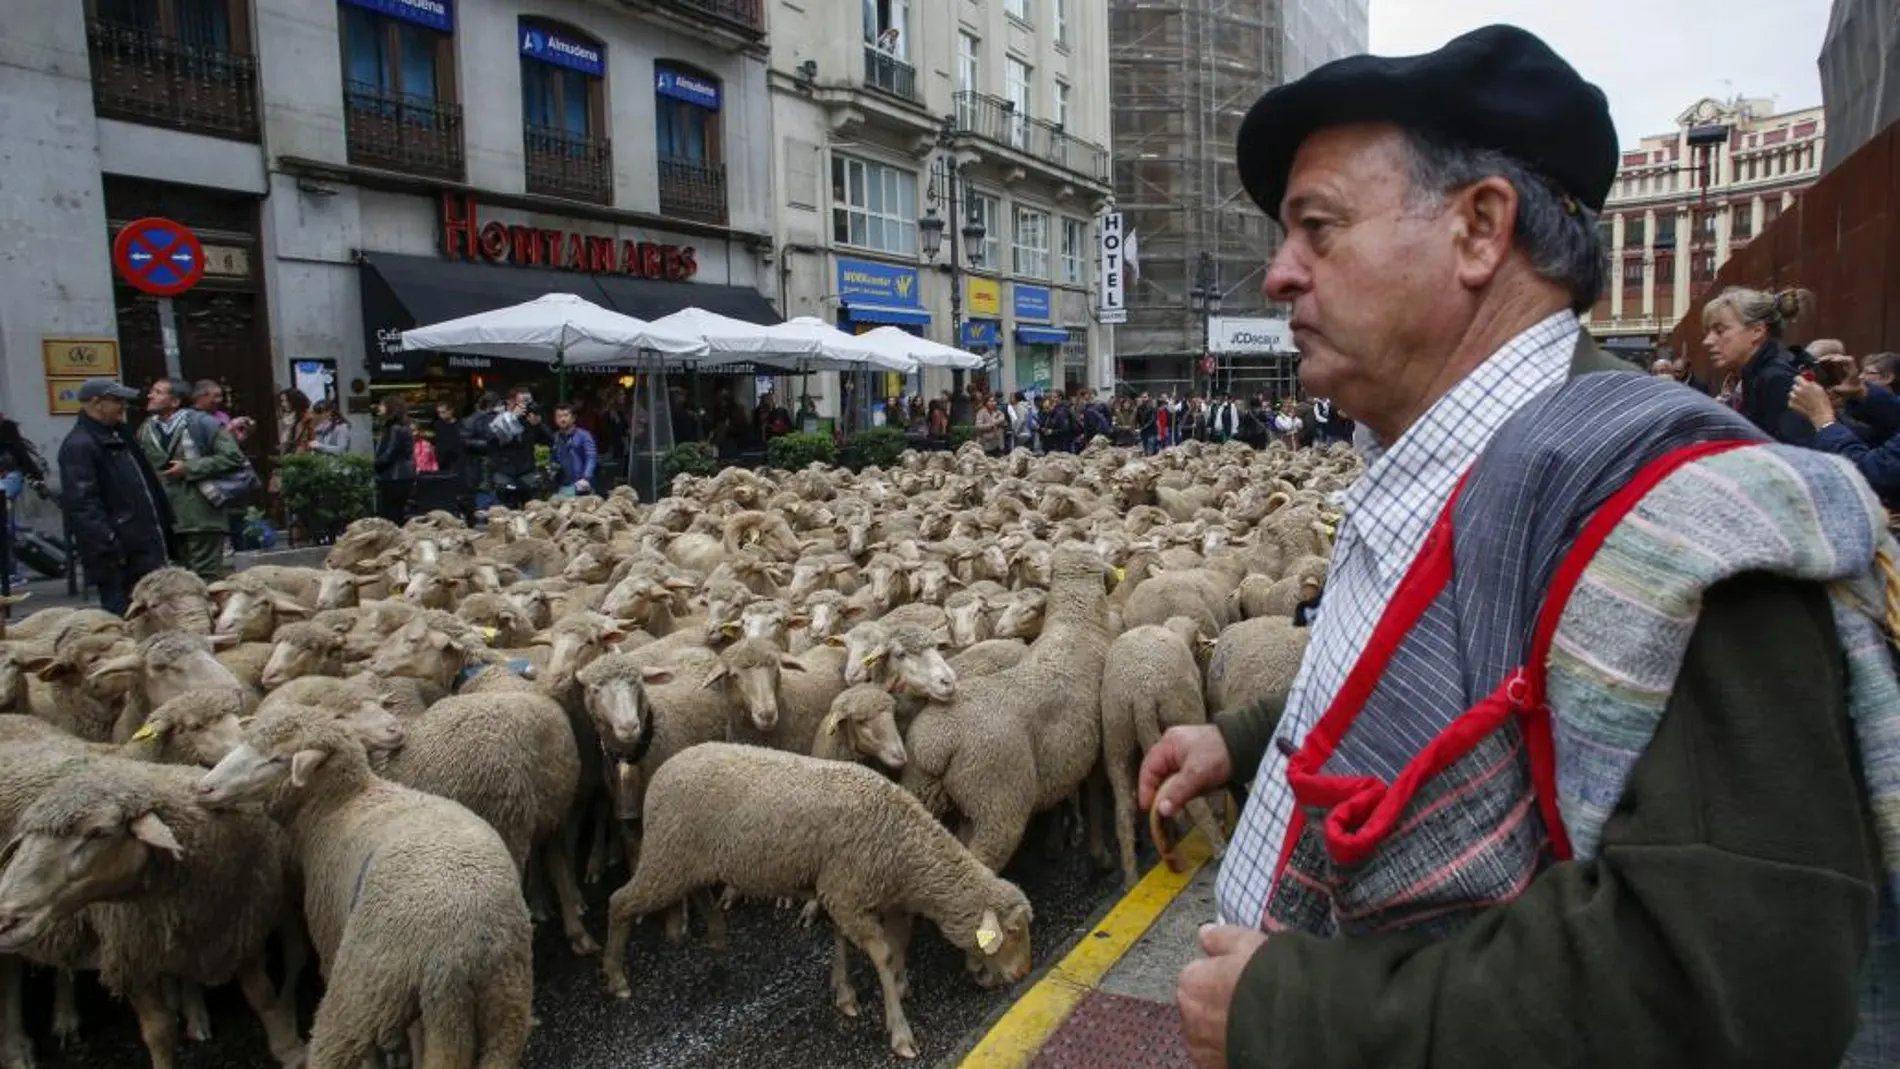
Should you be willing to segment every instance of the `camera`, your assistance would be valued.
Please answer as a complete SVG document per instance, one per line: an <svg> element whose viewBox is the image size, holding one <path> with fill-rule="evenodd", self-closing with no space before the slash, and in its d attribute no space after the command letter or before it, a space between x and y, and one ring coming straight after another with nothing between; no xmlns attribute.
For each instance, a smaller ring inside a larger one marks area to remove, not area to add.
<svg viewBox="0 0 1900 1069"><path fill-rule="evenodd" d="M1825 388L1834 388L1845 384L1849 368L1839 361L1817 361L1812 366L1814 381Z"/></svg>

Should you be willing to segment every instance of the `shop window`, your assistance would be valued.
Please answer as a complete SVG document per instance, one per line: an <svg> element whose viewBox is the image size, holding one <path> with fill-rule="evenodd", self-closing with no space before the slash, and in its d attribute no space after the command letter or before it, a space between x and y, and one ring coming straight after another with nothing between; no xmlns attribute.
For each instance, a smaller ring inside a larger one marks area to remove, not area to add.
<svg viewBox="0 0 1900 1069"><path fill-rule="evenodd" d="M1013 270L1017 276L1038 279L1049 278L1049 215L1045 212L1020 207L1016 209L1013 231Z"/></svg>
<svg viewBox="0 0 1900 1069"><path fill-rule="evenodd" d="M604 136L606 129L604 99L605 49L601 43L573 29L551 23L525 19L520 20L521 67L524 123L532 129L579 142Z"/></svg>
<svg viewBox="0 0 1900 1069"><path fill-rule="evenodd" d="M352 93L351 108L380 104L391 109L399 96L415 102L430 102L452 96L448 74L454 57L453 36L412 21L394 17L347 0L339 5L347 92Z"/></svg>
<svg viewBox="0 0 1900 1069"><path fill-rule="evenodd" d="M917 175L894 167L834 154L832 162L833 240L839 243L906 256L915 256L918 248L915 230Z"/></svg>

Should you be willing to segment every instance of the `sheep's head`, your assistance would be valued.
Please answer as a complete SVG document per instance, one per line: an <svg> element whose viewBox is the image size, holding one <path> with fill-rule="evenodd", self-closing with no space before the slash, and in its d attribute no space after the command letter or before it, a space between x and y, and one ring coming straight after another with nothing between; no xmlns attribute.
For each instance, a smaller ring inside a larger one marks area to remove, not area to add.
<svg viewBox="0 0 1900 1069"><path fill-rule="evenodd" d="M991 987L1018 982L1027 976L1033 964L1030 934L1033 911L1026 897L1016 886L993 876L986 897L990 900L977 916L974 927L959 931L945 930L946 937L969 950L978 986Z"/></svg>
<svg viewBox="0 0 1900 1069"><path fill-rule="evenodd" d="M841 630L854 625L865 613L864 606L849 601L835 592L821 591L807 599L803 610L808 634L814 641L824 641L840 634Z"/></svg>
<svg viewBox="0 0 1900 1069"><path fill-rule="evenodd" d="M327 675L340 671L344 656L345 637L341 630L318 622L304 622L279 628L274 637L274 647L259 679L264 690L273 690L293 679L308 675Z"/></svg>
<svg viewBox="0 0 1900 1069"><path fill-rule="evenodd" d="M294 790L306 789L325 767L367 771L367 754L362 742L327 709L285 704L261 712L253 721L240 744L196 783L198 800L208 808L221 808L268 797L286 782Z"/></svg>
<svg viewBox="0 0 1900 1069"><path fill-rule="evenodd" d="M776 730L780 714L778 695L779 675L781 671L805 671L805 666L794 658L784 655L778 647L764 639L746 638L721 653L720 658L702 680L702 687L711 688L728 685L736 691L754 726L762 733Z"/></svg>
<svg viewBox="0 0 1900 1069"><path fill-rule="evenodd" d="M909 570L905 562L886 554L880 554L863 571L869 584L871 601L874 607L881 611L887 611L900 603L904 595L908 592Z"/></svg>
<svg viewBox="0 0 1900 1069"><path fill-rule="evenodd" d="M997 618L992 637L1031 640L1040 634L1046 609L1047 591L1035 588L1025 588L1015 592L1010 602Z"/></svg>
<svg viewBox="0 0 1900 1069"><path fill-rule="evenodd" d="M585 546L571 558L563 572L563 577L580 583L598 583L607 581L619 562L618 556L612 549L600 544L591 544Z"/></svg>
<svg viewBox="0 0 1900 1069"><path fill-rule="evenodd" d="M964 585L962 580L954 575L946 563L932 560L918 565L911 571L909 585L911 595L914 600L926 604L941 605L953 590Z"/></svg>
<svg viewBox="0 0 1900 1069"><path fill-rule="evenodd" d="M637 789L640 775L638 765L651 744L654 728L646 686L672 682L675 673L671 667L642 667L624 655L613 655L596 661L579 674L586 708L600 737L604 753L611 759L607 780L618 819L635 819L639 817Z"/></svg>
<svg viewBox="0 0 1900 1069"><path fill-rule="evenodd" d="M458 593L468 586L468 579L435 567L423 567L412 572L403 592L403 596L406 600L427 608L446 609L453 603Z"/></svg>
<svg viewBox="0 0 1900 1069"><path fill-rule="evenodd" d="M265 642L271 639L280 617L295 619L307 618L314 610L286 594L257 582L240 577L211 584L207 589L219 602L218 614L211 634L233 636L240 641Z"/></svg>
<svg viewBox="0 0 1900 1069"><path fill-rule="evenodd" d="M276 691L259 706L260 713L286 706L299 706L328 713L333 721L355 734L369 751L378 752L399 749L406 740L406 730L395 710L396 698L379 693L370 682L374 677L365 676L346 680L330 678L306 677L293 681Z"/></svg>
<svg viewBox="0 0 1900 1069"><path fill-rule="evenodd" d="M901 771L907 762L905 743L895 717L895 698L882 688L866 684L849 688L835 698L828 715L820 728L821 736L836 736L842 732L851 752L862 758L875 761L893 771ZM821 746L827 739L818 740Z"/></svg>
<svg viewBox="0 0 1900 1069"><path fill-rule="evenodd" d="M741 619L743 610L760 596L737 581L720 580L708 584L705 594L706 604L706 637L709 642L738 638L744 633Z"/></svg>
<svg viewBox="0 0 1900 1069"><path fill-rule="evenodd" d="M890 629L885 643L884 678L888 689L894 693L908 693L939 702L950 702L956 696L957 675L942 655L939 638L935 632L921 627L901 626Z"/></svg>
<svg viewBox="0 0 1900 1069"><path fill-rule="evenodd" d="M354 607L359 604L359 577L345 571L326 570L319 581L314 610L319 611Z"/></svg>
<svg viewBox="0 0 1900 1069"><path fill-rule="evenodd" d="M945 604L950 644L954 649L965 649L991 636L995 615L1007 606L1007 601L987 597L980 593L965 590L949 596Z"/></svg>
<svg viewBox="0 0 1900 1069"><path fill-rule="evenodd" d="M549 646L550 650L544 680L550 693L562 694L573 684L581 671L614 646L626 640L630 634L618 621L601 613L585 612L563 618L533 639L533 644Z"/></svg>
<svg viewBox="0 0 1900 1069"><path fill-rule="evenodd" d="M476 629L491 646L506 648L518 647L530 641L535 631L533 620L519 605L503 594L485 593L469 596L456 611L456 616Z"/></svg>
<svg viewBox="0 0 1900 1069"><path fill-rule="evenodd" d="M854 626L841 637L834 636L827 639L828 644L845 650L845 663L843 667L843 677L845 684L853 686L872 682L881 678L888 653L886 644L889 637L888 628L874 620Z"/></svg>
<svg viewBox="0 0 1900 1069"><path fill-rule="evenodd" d="M137 890L158 854L180 859L184 852L163 814L162 794L151 781L153 771L134 762L77 759L72 770L38 797L19 818L15 836L0 855L0 953L17 952L43 935L53 924L89 904L119 898Z"/></svg>
<svg viewBox="0 0 1900 1069"><path fill-rule="evenodd" d="M95 664L88 676L88 683L111 687L115 677L125 677L125 685L129 687L133 681L142 682L147 701L155 708L192 691L223 690L242 690L242 684L232 672L216 659L211 642L201 636L178 633L170 633L141 641L133 652L112 657Z"/></svg>
<svg viewBox="0 0 1900 1069"><path fill-rule="evenodd" d="M211 634L213 606L211 594L203 579L183 568L167 567L148 574L136 584L128 602L125 619L136 631L135 637L144 637L169 631Z"/></svg>
<svg viewBox="0 0 1900 1069"><path fill-rule="evenodd" d="M783 646L788 636L788 629L792 622L792 614L785 602L777 599L760 599L745 606L740 615L740 633L743 638L768 640Z"/></svg>
<svg viewBox="0 0 1900 1069"><path fill-rule="evenodd" d="M463 622L445 613L421 614L403 626L384 642L370 659L367 670L377 676L400 676L432 681L446 688L451 686L455 677L472 659L481 657L487 650L478 633Z"/></svg>

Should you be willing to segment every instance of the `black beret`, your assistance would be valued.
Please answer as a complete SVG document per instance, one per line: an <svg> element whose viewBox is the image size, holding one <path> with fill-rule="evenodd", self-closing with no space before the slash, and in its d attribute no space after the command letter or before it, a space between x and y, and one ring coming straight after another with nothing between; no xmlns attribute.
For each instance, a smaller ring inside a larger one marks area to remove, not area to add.
<svg viewBox="0 0 1900 1069"><path fill-rule="evenodd" d="M1605 95L1536 36L1515 26L1491 25L1464 34L1434 52L1408 57L1351 56L1322 65L1298 80L1264 93L1250 109L1237 136L1237 165L1250 198L1277 222L1296 151L1311 134L1328 127L1361 122L1387 122L1478 148L1496 150L1530 167L1593 211L1601 212L1617 172L1619 148Z"/></svg>

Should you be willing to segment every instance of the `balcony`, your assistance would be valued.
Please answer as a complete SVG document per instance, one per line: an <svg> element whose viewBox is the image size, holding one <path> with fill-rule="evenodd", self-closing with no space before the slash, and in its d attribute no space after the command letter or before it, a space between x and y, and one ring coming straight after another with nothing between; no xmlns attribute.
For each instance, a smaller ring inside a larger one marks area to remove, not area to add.
<svg viewBox="0 0 1900 1069"><path fill-rule="evenodd" d="M526 187L529 193L603 204L612 204L614 187L611 139L589 137L551 128L528 126L524 132Z"/></svg>
<svg viewBox="0 0 1900 1069"><path fill-rule="evenodd" d="M911 102L920 102L914 68L890 54L877 49L874 45L867 43L864 48L865 64L865 86Z"/></svg>
<svg viewBox="0 0 1900 1069"><path fill-rule="evenodd" d="M348 83L345 88L348 156L352 164L460 182L465 178L462 107L425 97L401 94L360 83Z"/></svg>
<svg viewBox="0 0 1900 1069"><path fill-rule="evenodd" d="M96 112L99 117L165 127L234 140L257 141L260 135L256 90L256 58L185 42L137 28L94 19L88 23L88 42Z"/></svg>
<svg viewBox="0 0 1900 1069"><path fill-rule="evenodd" d="M661 156L658 161L660 208L663 215L722 225L728 222L726 171L723 164Z"/></svg>
<svg viewBox="0 0 1900 1069"><path fill-rule="evenodd" d="M1103 185L1110 182L1109 153L1105 148L1074 137L1054 123L1017 114L1013 102L988 95L964 91L956 94L955 121L958 133L984 139Z"/></svg>
<svg viewBox="0 0 1900 1069"><path fill-rule="evenodd" d="M691 12L711 17L761 35L765 32L761 0L675 0L675 7Z"/></svg>

